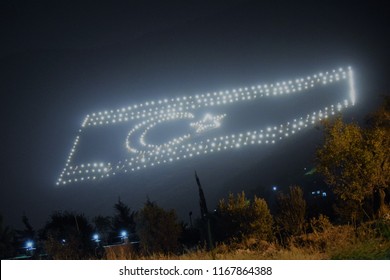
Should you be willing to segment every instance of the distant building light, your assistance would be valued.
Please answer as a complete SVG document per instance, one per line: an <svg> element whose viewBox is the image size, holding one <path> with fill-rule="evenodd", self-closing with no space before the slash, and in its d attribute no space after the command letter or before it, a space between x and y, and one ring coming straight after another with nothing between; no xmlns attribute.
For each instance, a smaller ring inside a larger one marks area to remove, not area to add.
<svg viewBox="0 0 390 280"><path fill-rule="evenodd" d="M318 196L327 197L327 193L323 191L317 190L318 191L313 191L310 193L314 196Z"/></svg>

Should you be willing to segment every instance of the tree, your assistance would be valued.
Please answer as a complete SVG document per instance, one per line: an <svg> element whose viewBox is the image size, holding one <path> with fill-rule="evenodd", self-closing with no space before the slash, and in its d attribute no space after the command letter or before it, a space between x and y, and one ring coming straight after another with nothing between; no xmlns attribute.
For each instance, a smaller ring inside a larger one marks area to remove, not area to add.
<svg viewBox="0 0 390 280"><path fill-rule="evenodd" d="M178 242L181 232L181 226L178 222L176 212L172 210L167 211L160 207L154 202L152 202L148 199L141 210L137 213L137 231L140 241L140 245L144 253L150 254L153 253L164 253L175 252L178 248L179 244Z"/></svg>
<svg viewBox="0 0 390 280"><path fill-rule="evenodd" d="M107 244L112 227L112 221L111 217L98 215L93 220L95 231L101 237L99 237L103 242L103 244Z"/></svg>
<svg viewBox="0 0 390 280"><path fill-rule="evenodd" d="M303 233L305 229L306 202L304 199L302 189L298 186L289 186L289 192L287 195L282 192L278 193L276 201L277 209L277 213L275 217L275 220L284 238L285 237L293 235L298 235Z"/></svg>
<svg viewBox="0 0 390 280"><path fill-rule="evenodd" d="M94 253L93 246L94 245L92 239L93 228L83 214L79 214L68 212L56 212L51 215L50 219L46 224L42 232L42 239L45 240L45 248L47 253L54 259L86 259L92 257Z"/></svg>
<svg viewBox="0 0 390 280"><path fill-rule="evenodd" d="M136 238L135 233L135 229L136 225L135 218L136 213L130 210L132 209L125 204L119 198L117 203L114 205L115 213L115 214L112 221L112 237L118 237L121 231L126 231L129 235L129 239L134 239Z"/></svg>
<svg viewBox="0 0 390 280"><path fill-rule="evenodd" d="M212 234L212 221L213 223L212 216L208 210L206 201L202 186L199 178L196 171L195 172L195 179L198 187L199 197L199 203L201 214L201 218L199 226L200 226L201 234L204 238L201 238L206 240L208 249L212 250L214 248L214 244Z"/></svg>
<svg viewBox="0 0 390 280"><path fill-rule="evenodd" d="M24 227L24 229L22 230L16 230L16 233L20 241L25 242L28 240L34 240L35 238L35 231L30 223L28 218L25 213L24 215L23 213L22 220Z"/></svg>
<svg viewBox="0 0 390 280"><path fill-rule="evenodd" d="M369 212L367 211L372 210L372 205L363 208L361 204L356 201L352 200L342 200L342 199L338 197L332 206L336 219L337 222L342 224L351 223L356 226L357 221L363 221L368 215L373 213L374 212Z"/></svg>
<svg viewBox="0 0 390 280"><path fill-rule="evenodd" d="M324 122L324 144L317 150L317 170L325 177L325 182L333 188L334 193L344 201L351 200L361 209L365 201L375 199L374 208L375 216L379 217L386 212L385 199L385 191L389 188L390 176L390 121L389 98L387 98L383 106L368 118L368 127L362 128L355 123L345 124L340 116L333 121L328 121Z"/></svg>
<svg viewBox="0 0 390 280"><path fill-rule="evenodd" d="M389 149L390 141L390 96L386 95L388 96L384 96L384 102L376 111L371 114L367 116L366 120L370 130L373 131L373 137L382 137L380 143L376 148L382 152L375 151L377 158L378 156L380 166L377 170L378 174L381 178L381 183L378 184L381 186L373 187L374 205L374 211L377 215L378 218L389 212L389 209L387 205L385 205L385 199L386 193L390 192L389 184L390 178L389 180L390 174L389 175L390 165L389 161L390 155L390 147Z"/></svg>
<svg viewBox="0 0 390 280"><path fill-rule="evenodd" d="M255 237L261 240L271 240L273 235L272 234L273 219L271 215L267 204L265 200L255 196L253 202L247 199L244 192L243 192L236 195L235 197L231 192L226 203L223 198L219 203L217 210L217 214L219 218L219 234L223 234L221 239L236 240L241 240L245 237Z"/></svg>
<svg viewBox="0 0 390 280"><path fill-rule="evenodd" d="M4 226L3 223L3 217L4 216L0 215L0 259L10 258L10 257L14 256L15 250L13 246L14 236L13 232L12 231L8 226Z"/></svg>

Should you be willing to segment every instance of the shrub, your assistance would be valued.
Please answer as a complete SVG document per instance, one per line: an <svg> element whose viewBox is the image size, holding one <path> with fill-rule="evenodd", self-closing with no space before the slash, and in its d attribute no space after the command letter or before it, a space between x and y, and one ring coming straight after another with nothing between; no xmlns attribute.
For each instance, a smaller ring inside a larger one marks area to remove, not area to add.
<svg viewBox="0 0 390 280"><path fill-rule="evenodd" d="M236 196L230 194L226 203L224 199L220 201L217 211L219 219L219 231L224 233L221 239L224 240L235 240L239 241L246 237L254 237L259 240L271 240L273 237L272 229L273 225L273 219L266 202L264 199L256 197L251 201L246 198L244 191Z"/></svg>
<svg viewBox="0 0 390 280"><path fill-rule="evenodd" d="M286 195L282 193L279 193L276 200L277 206L277 214L275 218L278 227L283 237L285 238L289 236L303 234L305 226L306 202L303 197L303 193L302 189L298 186L291 186L289 189L289 194Z"/></svg>
<svg viewBox="0 0 390 280"><path fill-rule="evenodd" d="M181 232L181 227L177 220L176 212L172 210L167 211L160 207L155 203L148 200L144 205L144 206L139 212L137 217L136 230L140 240L140 245L143 252L147 254L158 253L165 253L175 252L178 248L179 244L178 242Z"/></svg>

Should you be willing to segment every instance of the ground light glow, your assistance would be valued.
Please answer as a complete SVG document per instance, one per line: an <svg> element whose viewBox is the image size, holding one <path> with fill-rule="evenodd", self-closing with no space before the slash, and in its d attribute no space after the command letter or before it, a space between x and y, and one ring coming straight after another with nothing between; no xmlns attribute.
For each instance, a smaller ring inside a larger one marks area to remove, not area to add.
<svg viewBox="0 0 390 280"><path fill-rule="evenodd" d="M327 72L321 72L307 77L273 83L203 94L166 99L150 101L114 110L97 112L87 115L81 125L63 169L56 183L58 186L76 182L101 179L121 173L125 173L198 156L238 148L249 145L271 144L288 137L322 120L351 105L355 105L356 97L352 68L345 70L341 68ZM329 84L339 83L343 81L348 83L348 98L303 116L298 116L290 121L274 126L268 126L250 131L245 131L240 133L216 136L199 140L199 136L221 127L227 114L213 115L213 108L241 102L258 102L266 98L302 93L314 88L325 87ZM76 165L72 162L82 136L88 128L109 126L124 123L134 123L124 140L126 149L124 149L128 156L124 159L117 162L91 162ZM151 144L146 141L147 135L150 130L161 124L173 120L188 120L190 129L187 133L161 144ZM209 113L197 116L194 112L198 108L206 109Z"/></svg>

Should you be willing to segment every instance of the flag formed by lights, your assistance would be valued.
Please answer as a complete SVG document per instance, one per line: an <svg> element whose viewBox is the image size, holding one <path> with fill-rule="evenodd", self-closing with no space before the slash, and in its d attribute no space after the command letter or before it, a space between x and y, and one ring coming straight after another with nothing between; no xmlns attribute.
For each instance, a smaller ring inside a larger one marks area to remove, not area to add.
<svg viewBox="0 0 390 280"><path fill-rule="evenodd" d="M106 178L117 174L130 172L213 153L250 145L271 144L288 137L354 104L356 98L354 84L353 71L350 67L345 70L341 68L291 80L215 92L145 102L114 110L95 112L86 116L81 125L63 169L56 183L58 185ZM312 89L319 88L338 83L345 83L348 89L347 93L343 92L337 102L318 109L308 114L297 113L295 118L277 125L258 127L252 130L229 134L209 135L210 132L219 131L229 117L228 113L215 114L209 112L217 109L222 112L225 107L245 103L251 103L261 102L269 99L308 93ZM73 160L84 135L93 128L102 128L119 125L128 125L128 129L122 140L123 157L114 162L102 159L98 161L79 163ZM183 121L188 122L188 131L163 143L152 143L146 140L150 131L163 124L177 121ZM207 114L199 114L205 110L209 110Z"/></svg>

